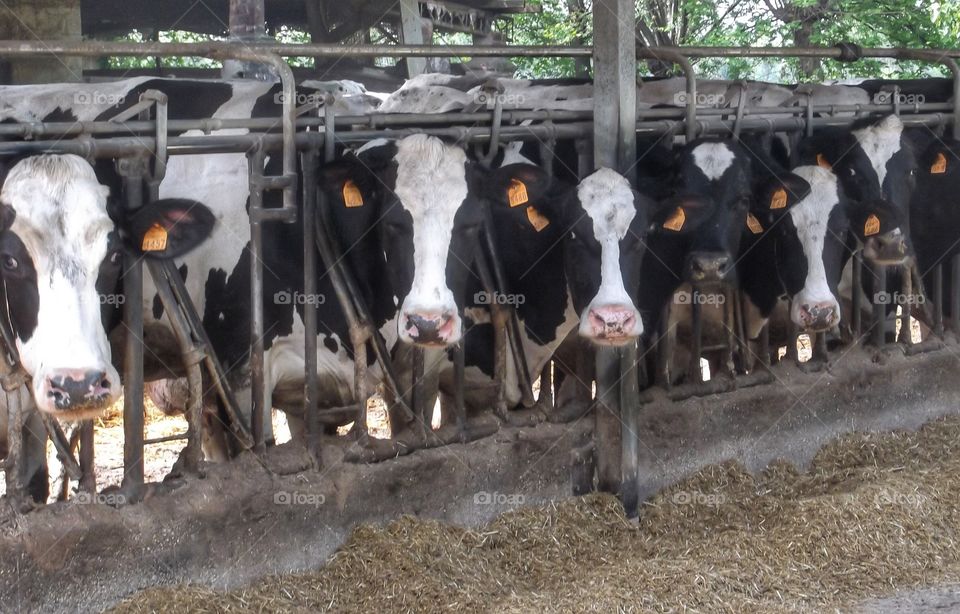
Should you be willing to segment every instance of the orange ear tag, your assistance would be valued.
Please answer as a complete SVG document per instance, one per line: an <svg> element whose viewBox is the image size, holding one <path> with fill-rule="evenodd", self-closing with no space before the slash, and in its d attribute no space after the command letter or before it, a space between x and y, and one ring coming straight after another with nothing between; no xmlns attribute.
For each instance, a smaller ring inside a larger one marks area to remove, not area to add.
<svg viewBox="0 0 960 614"><path fill-rule="evenodd" d="M362 194L356 184L351 180L347 180L343 186L342 192L344 203L347 208L353 208L362 206L364 205Z"/></svg>
<svg viewBox="0 0 960 614"><path fill-rule="evenodd" d="M513 178L507 191L508 195L508 200L510 207L516 207L524 204L529 201L526 185L521 181L519 179Z"/></svg>
<svg viewBox="0 0 960 614"><path fill-rule="evenodd" d="M787 194L785 189L781 187L773 193L770 204L770 209L784 209L787 205Z"/></svg>
<svg viewBox="0 0 960 614"><path fill-rule="evenodd" d="M944 153L941 152L937 154L937 157L934 162L930 169L930 174L942 174L946 172L947 161Z"/></svg>
<svg viewBox="0 0 960 614"><path fill-rule="evenodd" d="M663 228L677 232L681 230L685 222L685 213L682 207L677 207L677 208L673 215L664 222Z"/></svg>
<svg viewBox="0 0 960 614"><path fill-rule="evenodd" d="M761 224L753 214L747 213L746 224L750 231L754 234L760 234L763 232L763 228Z"/></svg>
<svg viewBox="0 0 960 614"><path fill-rule="evenodd" d="M141 248L143 252L162 251L166 249L168 234L167 230L158 224L154 224L148 229L143 238Z"/></svg>
<svg viewBox="0 0 960 614"><path fill-rule="evenodd" d="M878 234L880 231L880 221L878 217L874 214L870 214L867 218L864 227L864 236L870 236Z"/></svg>
<svg viewBox="0 0 960 614"><path fill-rule="evenodd" d="M816 157L817 165L828 170L832 170L832 166L826 159L823 155L818 153Z"/></svg>
<svg viewBox="0 0 960 614"><path fill-rule="evenodd" d="M538 233L549 225L550 221L544 216L533 206L529 206L526 210L527 216L530 223Z"/></svg>

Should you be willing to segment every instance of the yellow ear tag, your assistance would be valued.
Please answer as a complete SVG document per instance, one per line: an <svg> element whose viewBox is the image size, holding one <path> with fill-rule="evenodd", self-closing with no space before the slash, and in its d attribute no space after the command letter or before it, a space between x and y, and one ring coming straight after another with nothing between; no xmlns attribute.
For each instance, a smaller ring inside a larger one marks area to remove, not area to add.
<svg viewBox="0 0 960 614"><path fill-rule="evenodd" d="M344 183L342 191L344 203L347 208L353 208L362 206L364 205L362 194L356 184L352 180L348 180Z"/></svg>
<svg viewBox="0 0 960 614"><path fill-rule="evenodd" d="M763 228L761 224L753 214L747 213L746 224L750 231L754 234L760 234L763 232Z"/></svg>
<svg viewBox="0 0 960 614"><path fill-rule="evenodd" d="M158 224L154 224L148 229L143 238L141 248L143 252L158 251L162 251L166 249L168 234L167 230Z"/></svg>
<svg viewBox="0 0 960 614"><path fill-rule="evenodd" d="M864 236L870 236L875 235L879 233L881 224L879 218L874 214L870 214L867 218L864 227Z"/></svg>
<svg viewBox="0 0 960 614"><path fill-rule="evenodd" d="M682 207L677 207L677 208L674 214L663 223L663 228L678 232L681 230L685 222L685 213Z"/></svg>
<svg viewBox="0 0 960 614"><path fill-rule="evenodd" d="M945 155L941 152L937 154L937 157L930 169L930 174L942 174L946 172L947 161Z"/></svg>
<svg viewBox="0 0 960 614"><path fill-rule="evenodd" d="M818 153L816 157L817 165L828 170L832 170L832 166L826 159L822 154Z"/></svg>
<svg viewBox="0 0 960 614"><path fill-rule="evenodd" d="M507 191L508 195L508 200L510 207L516 207L527 203L529 199L526 186L523 182L513 177Z"/></svg>
<svg viewBox="0 0 960 614"><path fill-rule="evenodd" d="M770 209L781 209L787 207L787 194L785 189L781 187L773 193L770 204Z"/></svg>
<svg viewBox="0 0 960 614"><path fill-rule="evenodd" d="M529 206L526 210L528 220L537 232L541 231L549 225L550 221L544 216L533 206Z"/></svg>

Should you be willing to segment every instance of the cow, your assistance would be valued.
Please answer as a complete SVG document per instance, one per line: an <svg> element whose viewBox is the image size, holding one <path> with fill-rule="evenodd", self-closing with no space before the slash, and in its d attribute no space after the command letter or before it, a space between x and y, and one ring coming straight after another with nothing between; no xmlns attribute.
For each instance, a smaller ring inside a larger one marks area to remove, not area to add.
<svg viewBox="0 0 960 614"><path fill-rule="evenodd" d="M713 138L695 140L680 150L677 156L673 196L665 197L652 217L648 242L648 255L643 262L641 276L644 290L640 295L640 307L645 319L649 341L664 331L672 344L682 350L689 347L691 303L708 294L700 292L712 289L709 295L719 298L701 306L707 320L717 320L714 325L704 327L704 335L719 342L727 338L727 326L719 324L724 301L723 286L736 288L738 272L737 259L748 213L758 192L802 189L802 180L790 173L775 174L768 165L755 158L746 147L738 142ZM671 380L682 378L687 360L675 350L673 364L669 365ZM670 304L670 320L662 328L661 318Z"/></svg>
<svg viewBox="0 0 960 614"><path fill-rule="evenodd" d="M212 212L199 202L187 199L160 199L131 212L125 209L98 179L91 164L76 155L34 155L15 162L4 175L0 192L0 277L3 283L4 315L15 338L17 357L31 384L20 395L26 417L23 435L26 458L23 479L35 501L45 501L48 493L44 452L46 437L36 412L43 412L70 422L97 416L116 401L121 392L121 383L108 338L109 330L117 323L111 305L104 297L117 297L122 291L125 251L138 257L171 258L181 257L209 236L216 222ZM0 430L0 448L7 449L7 398L0 397L3 418ZM149 232L162 237L163 249L145 252L142 248Z"/></svg>
<svg viewBox="0 0 960 614"><path fill-rule="evenodd" d="M486 193L497 247L506 278L507 292L502 301L516 306L522 331L522 349L530 378L533 382L570 332L574 332L593 345L622 345L635 339L642 331L642 321L635 306L649 199L633 191L625 177L602 167L574 186L552 177L535 165L521 162L503 166L490 172ZM471 325L465 338L468 407L485 408L495 404L493 381L493 331L488 306L499 297L487 295L481 286L475 285L476 296L483 300L469 310ZM508 354L506 402L512 408L521 401L521 391L514 376L513 357ZM445 392L452 393L452 368L446 369L440 379ZM572 372L572 365L564 365L566 372Z"/></svg>
<svg viewBox="0 0 960 614"><path fill-rule="evenodd" d="M917 267L926 297L933 301L934 276L937 265L949 264L960 251L957 240L960 221L958 214L957 200L960 195L960 142L951 138L935 139L920 155L916 186L910 205L910 237L915 251ZM953 276L948 265L943 270L943 290L941 306L945 319L953 316L950 297L953 291Z"/></svg>

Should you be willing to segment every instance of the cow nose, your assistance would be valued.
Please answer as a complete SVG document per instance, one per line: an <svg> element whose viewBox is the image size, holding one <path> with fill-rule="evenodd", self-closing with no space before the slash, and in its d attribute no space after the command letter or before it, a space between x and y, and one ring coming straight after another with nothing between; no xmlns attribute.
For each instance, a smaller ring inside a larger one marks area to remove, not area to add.
<svg viewBox="0 0 960 614"><path fill-rule="evenodd" d="M703 282L722 281L729 271L731 260L729 254L721 252L694 252L689 256L689 281Z"/></svg>
<svg viewBox="0 0 960 614"><path fill-rule="evenodd" d="M45 394L57 410L95 409L104 406L110 399L113 386L105 371L99 370L62 369L52 371L45 380Z"/></svg>
<svg viewBox="0 0 960 614"><path fill-rule="evenodd" d="M589 311L588 316L592 337L614 342L621 341L625 342L636 335L634 330L637 319L637 313L632 307L615 305L592 308Z"/></svg>
<svg viewBox="0 0 960 614"><path fill-rule="evenodd" d="M426 344L445 343L452 331L453 317L450 313L407 313L406 317L407 323L406 329L411 339L417 344Z"/></svg>
<svg viewBox="0 0 960 614"><path fill-rule="evenodd" d="M839 319L839 315L837 307L834 303L828 302L820 302L812 304L802 304L800 308L799 313L801 324L805 329L814 332L819 332L828 330L834 326Z"/></svg>
<svg viewBox="0 0 960 614"><path fill-rule="evenodd" d="M895 236L871 237L865 242L864 255L865 259L875 264L884 265L898 265L903 264L909 253L909 248L906 238L902 235Z"/></svg>

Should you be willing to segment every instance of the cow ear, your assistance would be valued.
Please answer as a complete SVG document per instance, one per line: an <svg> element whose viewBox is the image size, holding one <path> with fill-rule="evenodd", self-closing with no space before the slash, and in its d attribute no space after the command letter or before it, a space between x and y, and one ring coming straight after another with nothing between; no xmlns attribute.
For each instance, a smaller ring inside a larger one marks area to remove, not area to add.
<svg viewBox="0 0 960 614"><path fill-rule="evenodd" d="M799 176L789 172L783 172L767 181L757 192L757 197L751 209L755 214L760 213L765 217L785 212L795 204L807 196L811 190L810 184Z"/></svg>
<svg viewBox="0 0 960 614"><path fill-rule="evenodd" d="M12 225L16 216L15 210L10 206L4 203L0 202L0 231L8 230Z"/></svg>
<svg viewBox="0 0 960 614"><path fill-rule="evenodd" d="M358 209L364 208L375 201L377 180L375 174L353 158L345 159L324 166L320 170L320 181L323 188L331 200L331 205L335 208Z"/></svg>
<svg viewBox="0 0 960 614"><path fill-rule="evenodd" d="M551 179L547 173L537 166L523 163L515 163L489 171L489 182L485 191L492 202L499 206L517 207L533 202L540 202L542 197L550 187Z"/></svg>
<svg viewBox="0 0 960 614"><path fill-rule="evenodd" d="M888 203L881 201L869 204L856 203L851 201L848 205L848 215L850 220L851 228L860 240L864 241L870 237L889 233L900 228L903 222L902 217L897 210Z"/></svg>
<svg viewBox="0 0 960 614"><path fill-rule="evenodd" d="M704 216L709 210L711 204L707 198L697 195L682 195L665 200L652 215L650 219L649 234L655 234L660 233L669 235L680 234L685 234L698 226Z"/></svg>
<svg viewBox="0 0 960 614"><path fill-rule="evenodd" d="M215 223L215 216L204 204L188 199L161 199L143 206L127 215L122 223L123 233L132 249L146 256L159 259L180 257L196 247L211 235Z"/></svg>

